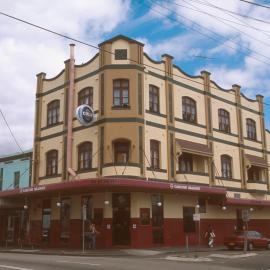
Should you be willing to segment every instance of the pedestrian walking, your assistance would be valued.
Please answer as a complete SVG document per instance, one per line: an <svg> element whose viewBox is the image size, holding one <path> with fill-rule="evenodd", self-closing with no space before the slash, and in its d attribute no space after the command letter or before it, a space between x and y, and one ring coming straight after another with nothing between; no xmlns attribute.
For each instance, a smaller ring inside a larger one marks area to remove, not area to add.
<svg viewBox="0 0 270 270"><path fill-rule="evenodd" d="M94 223L91 223L89 227L90 235L89 248L92 249L96 249L96 237L98 233L99 235L99 231L97 231Z"/></svg>
<svg viewBox="0 0 270 270"><path fill-rule="evenodd" d="M211 225L209 225L207 230L205 234L205 238L207 239L208 243L208 247L212 247L214 246L214 242L215 234L213 229Z"/></svg>

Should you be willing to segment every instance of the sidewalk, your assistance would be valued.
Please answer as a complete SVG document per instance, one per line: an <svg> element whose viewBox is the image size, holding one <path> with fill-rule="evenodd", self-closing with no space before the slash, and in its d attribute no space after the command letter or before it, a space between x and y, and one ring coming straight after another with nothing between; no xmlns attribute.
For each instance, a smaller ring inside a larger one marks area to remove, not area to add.
<svg viewBox="0 0 270 270"><path fill-rule="evenodd" d="M215 251L221 251L226 249L222 246L212 248L204 247L206 246L198 247L199 246L190 247L188 253L186 248L181 246L182 247L167 247L144 249L101 249L91 250L87 249L83 252L82 250L64 249L54 249L36 248L30 249L32 248L15 248L9 247L11 248L0 247L0 252L7 253L31 254L50 255L54 255L77 256L97 256L101 257L106 256L110 257L119 256L155 256L162 255L166 256L167 255L192 254L200 252L201 253L207 253Z"/></svg>

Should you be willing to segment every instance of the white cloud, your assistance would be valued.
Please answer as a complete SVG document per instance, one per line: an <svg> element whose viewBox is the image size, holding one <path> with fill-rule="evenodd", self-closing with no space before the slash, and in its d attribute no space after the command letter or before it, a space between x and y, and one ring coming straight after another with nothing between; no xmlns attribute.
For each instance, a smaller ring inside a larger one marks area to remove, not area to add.
<svg viewBox="0 0 270 270"><path fill-rule="evenodd" d="M169 38L163 41L157 41L156 43L152 43L145 38L139 38L140 41L145 44L144 51L152 57L157 60L160 60L162 54L166 53L171 55L178 60L182 60L187 59L191 57L200 53L202 51L198 48L196 48L196 43L199 39L199 37L197 37L189 33L187 34L179 35L172 38Z"/></svg>
<svg viewBox="0 0 270 270"><path fill-rule="evenodd" d="M68 44L73 42L45 32L6 17L0 15L0 49L1 53L0 76L0 108L4 113L15 135L23 149L28 149L32 147L33 142L34 112L36 85L36 79L35 75L40 72L46 72L48 78L52 77L59 73L64 67L64 60L69 59L69 51ZM97 44L103 40L102 36L111 31L121 23L125 21L128 15L130 8L130 0L101 0L97 1L79 0L75 1L67 0L55 0L51 6L46 1L34 0L23 1L17 0L10 1L6 0L0 1L0 10L11 15L22 19L93 44ZM4 155L11 152L17 152L18 148L15 144L3 120L0 118L0 155ZM98 51L89 47L77 45L75 51L76 64L87 61Z"/></svg>

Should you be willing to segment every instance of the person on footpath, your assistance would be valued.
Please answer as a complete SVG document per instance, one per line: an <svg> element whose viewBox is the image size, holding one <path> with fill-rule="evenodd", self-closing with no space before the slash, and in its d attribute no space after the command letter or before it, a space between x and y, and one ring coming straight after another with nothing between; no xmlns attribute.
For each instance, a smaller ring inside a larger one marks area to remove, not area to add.
<svg viewBox="0 0 270 270"><path fill-rule="evenodd" d="M96 238L97 234L101 233L97 231L95 227L95 224L93 223L91 223L89 227L90 234L90 238L89 247L91 249L96 249Z"/></svg>
<svg viewBox="0 0 270 270"><path fill-rule="evenodd" d="M209 225L207 230L205 234L205 237L208 241L208 247L212 247L214 246L214 242L215 234L213 229L211 225Z"/></svg>

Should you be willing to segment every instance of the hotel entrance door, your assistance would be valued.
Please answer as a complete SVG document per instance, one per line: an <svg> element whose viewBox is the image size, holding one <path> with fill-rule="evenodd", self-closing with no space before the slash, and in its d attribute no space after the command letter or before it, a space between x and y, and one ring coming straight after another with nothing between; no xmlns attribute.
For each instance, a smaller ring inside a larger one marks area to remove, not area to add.
<svg viewBox="0 0 270 270"><path fill-rule="evenodd" d="M113 245L130 245L130 194L124 193L116 193L112 195L113 217L113 226L112 231Z"/></svg>

